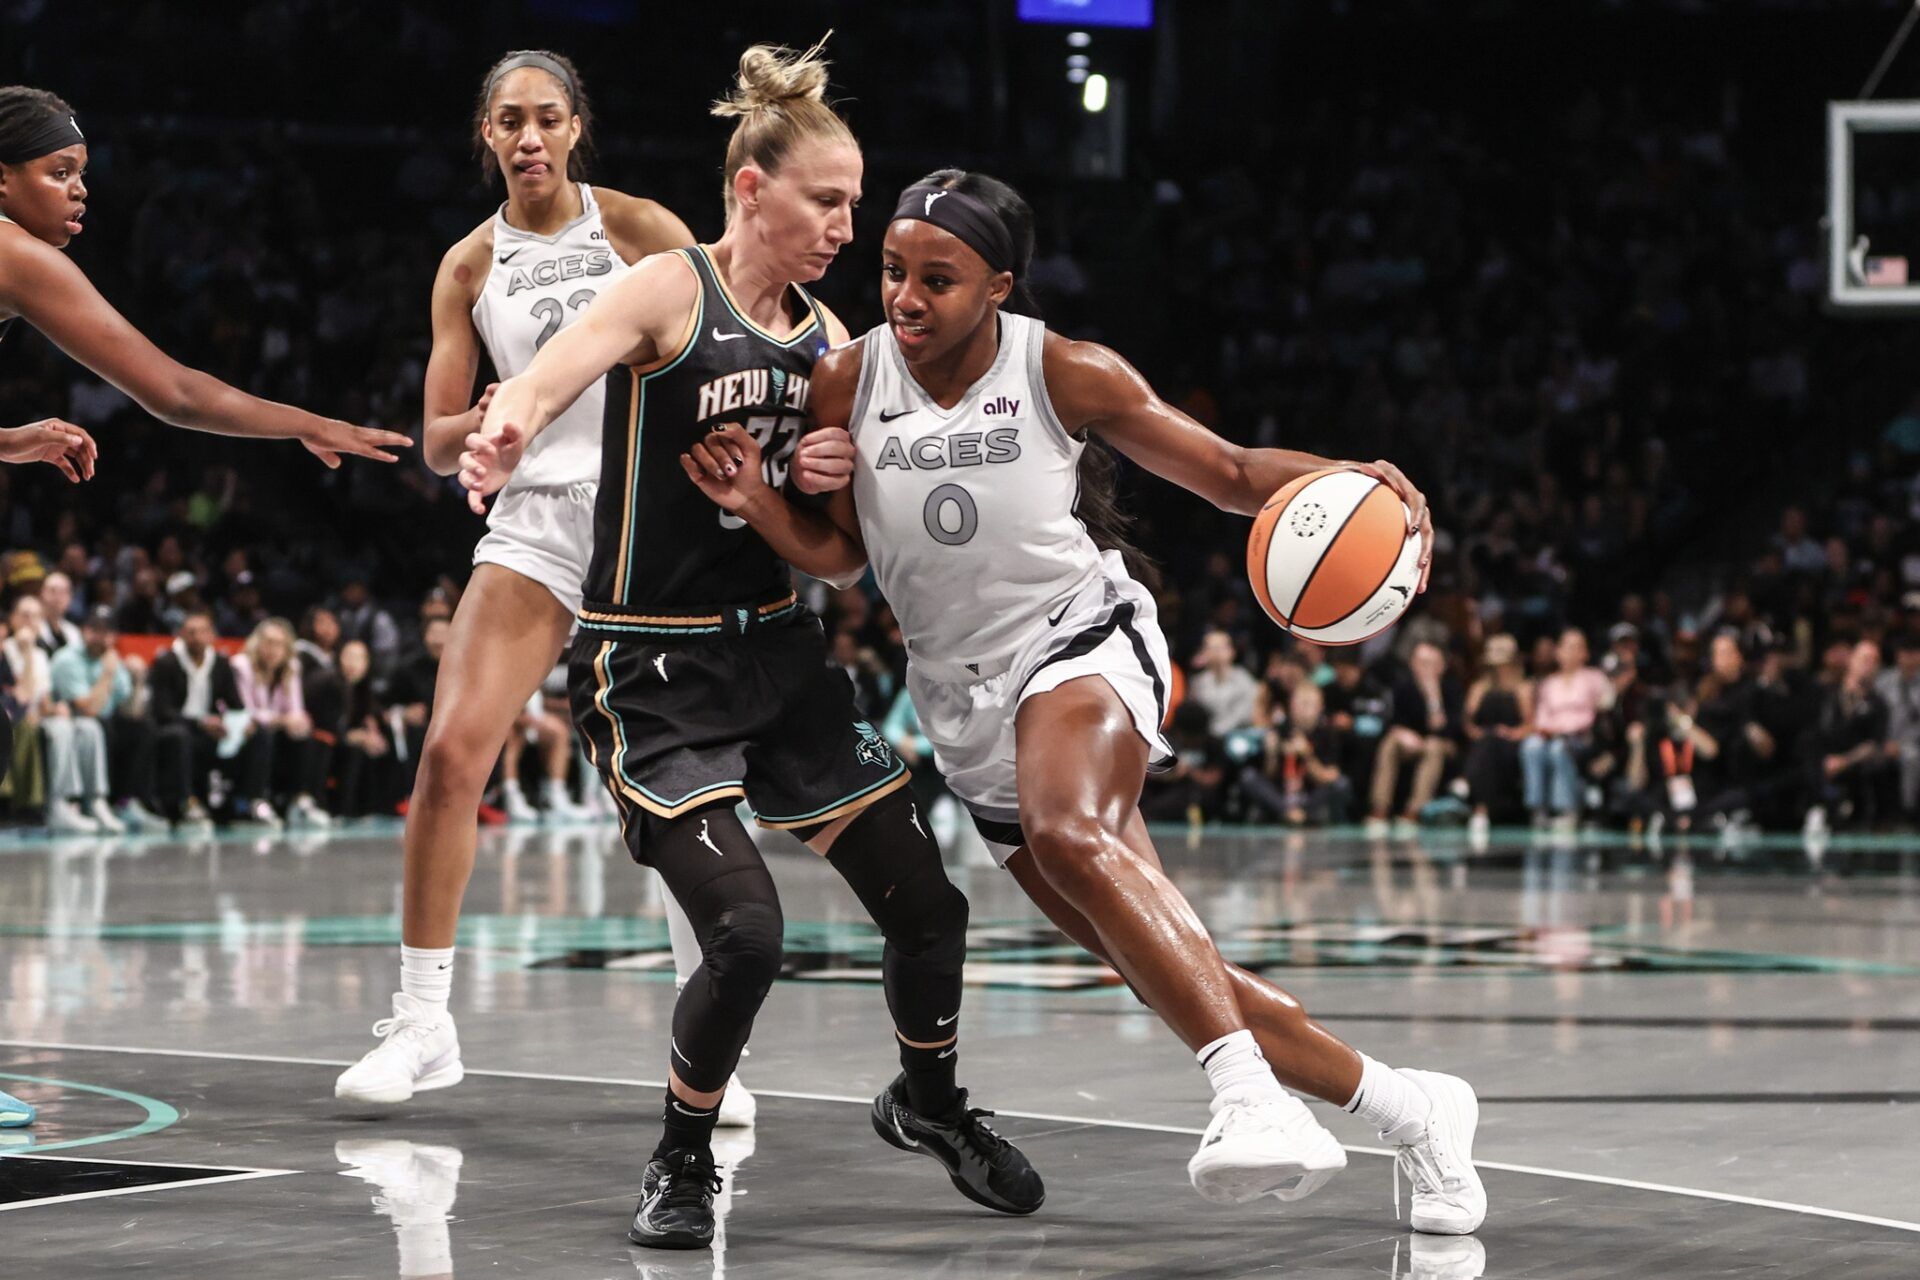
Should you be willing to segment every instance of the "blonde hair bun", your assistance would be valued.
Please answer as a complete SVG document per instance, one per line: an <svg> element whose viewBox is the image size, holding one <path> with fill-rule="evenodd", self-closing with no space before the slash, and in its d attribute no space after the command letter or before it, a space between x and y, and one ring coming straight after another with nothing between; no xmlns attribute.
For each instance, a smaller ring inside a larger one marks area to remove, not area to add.
<svg viewBox="0 0 1920 1280"><path fill-rule="evenodd" d="M721 117L747 117L798 99L824 103L830 65L821 55L831 31L803 53L784 46L761 44L750 47L741 56L733 92L712 104L712 114Z"/></svg>

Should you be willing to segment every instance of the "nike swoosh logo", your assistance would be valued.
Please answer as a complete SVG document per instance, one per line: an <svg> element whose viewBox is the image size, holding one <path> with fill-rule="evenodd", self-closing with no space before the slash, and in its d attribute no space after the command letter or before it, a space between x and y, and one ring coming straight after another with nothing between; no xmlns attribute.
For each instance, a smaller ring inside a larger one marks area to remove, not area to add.
<svg viewBox="0 0 1920 1280"><path fill-rule="evenodd" d="M896 1118L893 1125L896 1134L904 1144L913 1149L918 1149L921 1145L919 1141L908 1136Z"/></svg>
<svg viewBox="0 0 1920 1280"><path fill-rule="evenodd" d="M524 250L524 246L498 256L497 261L501 264L505 264Z"/></svg>
<svg viewBox="0 0 1920 1280"><path fill-rule="evenodd" d="M714 340L721 342L743 338L747 335L743 333L723 333L715 326L711 332Z"/></svg>
<svg viewBox="0 0 1920 1280"><path fill-rule="evenodd" d="M451 962L440 964L436 967L440 970L446 970L451 968Z"/></svg>
<svg viewBox="0 0 1920 1280"><path fill-rule="evenodd" d="M703 1119L706 1117L703 1113L690 1110L675 1100L672 1104L681 1114L698 1119Z"/></svg>
<svg viewBox="0 0 1920 1280"><path fill-rule="evenodd" d="M942 1059L952 1056L957 1050L957 1045L948 1048L937 1055L937 1058Z"/></svg>
<svg viewBox="0 0 1920 1280"><path fill-rule="evenodd" d="M1070 596L1067 601L1062 604L1057 612L1047 618L1049 627L1057 627L1071 603L1078 593L1077 591L1074 596Z"/></svg>
<svg viewBox="0 0 1920 1280"><path fill-rule="evenodd" d="M936 1027L945 1027L957 1020L958 1013L944 1018L940 1018L936 1020Z"/></svg>
<svg viewBox="0 0 1920 1280"><path fill-rule="evenodd" d="M878 415L879 421L884 424L908 415L917 410L910 408L906 410L892 412L882 411Z"/></svg>

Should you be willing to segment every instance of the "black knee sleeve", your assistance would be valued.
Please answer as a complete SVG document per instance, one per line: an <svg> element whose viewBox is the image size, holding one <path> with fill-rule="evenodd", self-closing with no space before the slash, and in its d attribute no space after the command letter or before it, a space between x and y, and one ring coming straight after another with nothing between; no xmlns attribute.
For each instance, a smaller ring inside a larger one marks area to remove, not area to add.
<svg viewBox="0 0 1920 1280"><path fill-rule="evenodd" d="M771 878L752 840L728 807L717 807L673 820L647 818L641 835L648 862L655 867L688 916L700 941L703 959L686 984L675 1007L671 1054L673 1069L688 1086L704 1093L722 1088L732 1074L750 1034L753 1021L782 965L784 918Z"/></svg>
<svg viewBox="0 0 1920 1280"><path fill-rule="evenodd" d="M889 1006L899 1033L908 1040L930 1044L953 1037L960 1004L968 915L967 898L948 880L937 845L926 832L924 818L910 792L898 791L865 809L838 837L826 857L854 891L886 939L883 970Z"/></svg>

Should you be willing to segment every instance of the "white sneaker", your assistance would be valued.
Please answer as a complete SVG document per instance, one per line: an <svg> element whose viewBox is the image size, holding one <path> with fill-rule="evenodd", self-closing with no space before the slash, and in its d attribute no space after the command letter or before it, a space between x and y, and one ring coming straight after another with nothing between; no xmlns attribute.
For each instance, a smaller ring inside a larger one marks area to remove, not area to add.
<svg viewBox="0 0 1920 1280"><path fill-rule="evenodd" d="M546 805L545 817L548 822L558 824L575 824L590 821L592 817L591 811L585 806L575 802L564 788L548 788L543 797Z"/></svg>
<svg viewBox="0 0 1920 1280"><path fill-rule="evenodd" d="M1202 1197L1214 1203L1237 1204L1270 1194L1284 1201L1300 1200L1316 1191L1348 1163L1344 1149L1293 1094L1282 1092L1277 1096L1237 1094L1213 1099L1214 1117L1187 1169L1193 1186Z"/></svg>
<svg viewBox="0 0 1920 1280"><path fill-rule="evenodd" d="M197 834L201 834L212 830L214 826L213 818L197 797L193 797L188 800L180 823L181 827Z"/></svg>
<svg viewBox="0 0 1920 1280"><path fill-rule="evenodd" d="M47 824L50 831L57 835L94 835L100 832L99 825L91 818L85 815L75 803L69 800L56 799L49 802L47 813Z"/></svg>
<svg viewBox="0 0 1920 1280"><path fill-rule="evenodd" d="M301 795L296 797L289 809L287 819L291 825L323 830L330 828L333 824L332 816L318 806L311 796Z"/></svg>
<svg viewBox="0 0 1920 1280"><path fill-rule="evenodd" d="M1812 838L1825 835L1828 830L1828 817L1825 807L1816 805L1810 808L1805 817L1803 828L1803 838Z"/></svg>
<svg viewBox="0 0 1920 1280"><path fill-rule="evenodd" d="M378 1185L382 1194L373 1198L372 1206L399 1226L426 1226L449 1221L455 1200L463 1155L458 1148L414 1143L405 1139L361 1138L336 1141L335 1158L350 1167L341 1174Z"/></svg>
<svg viewBox="0 0 1920 1280"><path fill-rule="evenodd" d="M166 819L145 808L138 800L129 800L118 810L118 817L128 828L143 834L167 835L172 829Z"/></svg>
<svg viewBox="0 0 1920 1280"><path fill-rule="evenodd" d="M393 996L393 1016L375 1023L372 1031L384 1041L337 1078L335 1098L363 1103L397 1103L409 1100L416 1092L458 1085L464 1074L455 1026L450 1014L432 1015L420 1001L401 992Z"/></svg>
<svg viewBox="0 0 1920 1280"><path fill-rule="evenodd" d="M1484 852L1490 843L1490 816L1483 812L1474 812L1470 817L1467 826L1469 846L1474 852Z"/></svg>
<svg viewBox="0 0 1920 1280"><path fill-rule="evenodd" d="M542 815L530 803L519 786L513 783L509 783L502 786L502 810L507 816L509 823L538 823Z"/></svg>
<svg viewBox="0 0 1920 1280"><path fill-rule="evenodd" d="M1419 826L1415 820L1402 817L1394 820L1391 825L1390 830L1392 838L1399 840L1413 839L1419 835Z"/></svg>
<svg viewBox="0 0 1920 1280"><path fill-rule="evenodd" d="M1391 830L1391 825L1387 819L1378 817L1370 817L1365 820L1364 827L1364 835L1370 838L1385 837L1389 835Z"/></svg>
<svg viewBox="0 0 1920 1280"><path fill-rule="evenodd" d="M277 831L284 828L284 821L275 811L269 801L263 799L252 802L248 807L244 816L245 820Z"/></svg>
<svg viewBox="0 0 1920 1280"><path fill-rule="evenodd" d="M110 803L103 795L95 798L87 808L86 813L95 823L100 834L121 835L127 832L127 825L116 816Z"/></svg>
<svg viewBox="0 0 1920 1280"><path fill-rule="evenodd" d="M739 1129L753 1127L757 1117L757 1101L744 1085L736 1073L730 1077L719 1106L716 1121L716 1127Z"/></svg>
<svg viewBox="0 0 1920 1280"><path fill-rule="evenodd" d="M1446 1235L1466 1235L1475 1231L1485 1219L1488 1205L1483 1183L1472 1163L1472 1144L1478 1121L1478 1102L1472 1087L1460 1078L1440 1073L1405 1069L1399 1071L1433 1102L1423 1133L1412 1143L1398 1143L1394 1181L1394 1203L1398 1214L1399 1176L1406 1173L1412 1186L1411 1225L1415 1231ZM1383 1133L1383 1139L1393 1143L1394 1138Z"/></svg>

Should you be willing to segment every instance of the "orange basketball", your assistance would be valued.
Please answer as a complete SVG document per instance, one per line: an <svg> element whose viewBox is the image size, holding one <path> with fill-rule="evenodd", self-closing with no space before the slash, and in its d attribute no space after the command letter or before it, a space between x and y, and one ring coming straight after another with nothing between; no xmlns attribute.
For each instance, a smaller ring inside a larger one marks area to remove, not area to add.
<svg viewBox="0 0 1920 1280"><path fill-rule="evenodd" d="M1422 548L1419 533L1408 533L1409 510L1392 489L1370 476L1348 469L1327 469L1298 478L1276 492L1256 516L1248 547L1248 573L1257 599L1269 616L1295 635L1328 645L1356 644L1390 627L1405 612L1419 583Z"/></svg>

